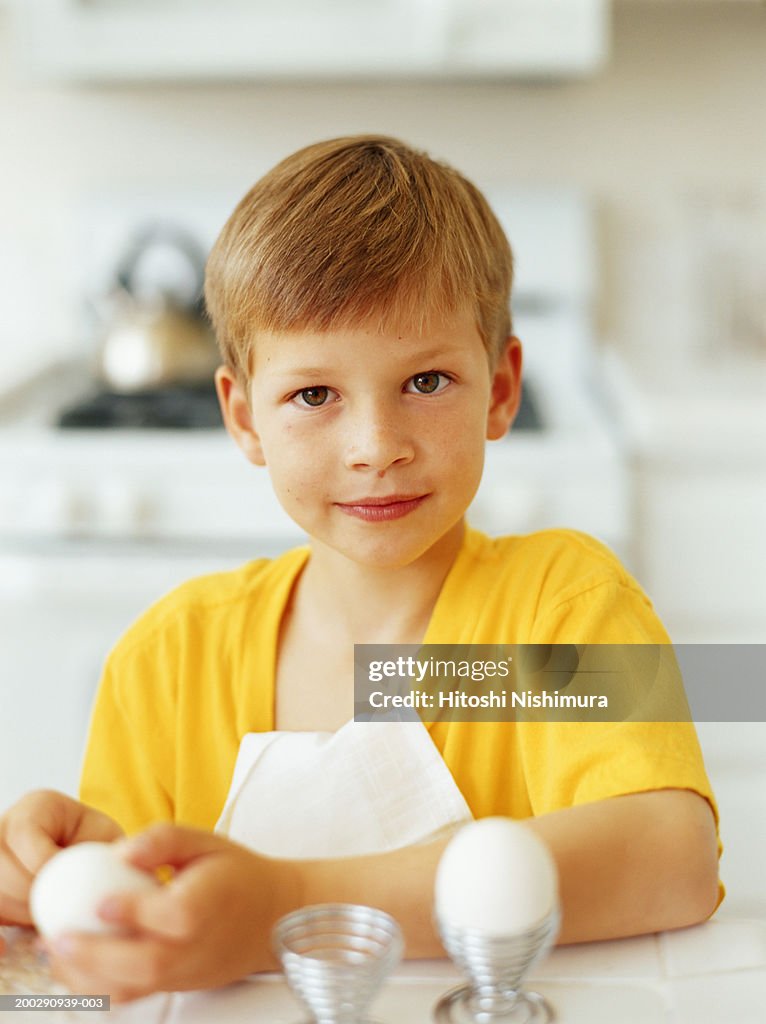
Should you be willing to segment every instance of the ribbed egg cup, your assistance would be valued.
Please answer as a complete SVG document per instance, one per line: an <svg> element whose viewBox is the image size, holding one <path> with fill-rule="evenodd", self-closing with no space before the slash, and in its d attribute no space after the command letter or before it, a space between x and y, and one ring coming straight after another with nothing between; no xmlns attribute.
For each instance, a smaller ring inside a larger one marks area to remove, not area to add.
<svg viewBox="0 0 766 1024"><path fill-rule="evenodd" d="M374 1024L364 1014L382 984L401 958L404 946L399 926L391 916L378 909L355 904L319 904L293 911L277 922L272 933L273 948L281 963L291 990L309 1011L311 1024Z"/></svg>
<svg viewBox="0 0 766 1024"><path fill-rule="evenodd" d="M554 1010L540 994L523 989L523 980L533 965L543 958L552 946L560 926L560 914L557 906L536 925L516 935L493 936L479 930L450 926L437 916L436 922L443 945L450 957L469 979L469 983L444 994L434 1008L434 1020L440 1024L548 1024L555 1019Z"/></svg>

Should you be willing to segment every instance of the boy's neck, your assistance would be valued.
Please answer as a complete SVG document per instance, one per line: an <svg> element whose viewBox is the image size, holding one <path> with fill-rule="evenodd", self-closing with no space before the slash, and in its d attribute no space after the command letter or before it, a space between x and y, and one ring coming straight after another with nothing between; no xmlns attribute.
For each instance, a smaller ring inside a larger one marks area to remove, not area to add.
<svg viewBox="0 0 766 1024"><path fill-rule="evenodd" d="M394 569L380 569L359 564L324 546L313 545L311 555L294 594L296 605L321 623L324 633L338 643L421 643L444 581L458 554L466 530L462 520L421 557L409 565Z"/></svg>

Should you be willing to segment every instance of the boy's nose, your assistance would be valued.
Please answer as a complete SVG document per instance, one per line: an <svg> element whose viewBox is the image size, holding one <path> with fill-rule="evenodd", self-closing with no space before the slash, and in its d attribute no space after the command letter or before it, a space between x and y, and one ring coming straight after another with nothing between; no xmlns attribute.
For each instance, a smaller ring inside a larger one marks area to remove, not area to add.
<svg viewBox="0 0 766 1024"><path fill-rule="evenodd" d="M382 473L395 464L405 465L411 461L414 456L414 446L400 422L396 423L396 418L381 411L373 412L368 411L367 415L358 418L354 424L350 426L345 462L347 468L375 470Z"/></svg>

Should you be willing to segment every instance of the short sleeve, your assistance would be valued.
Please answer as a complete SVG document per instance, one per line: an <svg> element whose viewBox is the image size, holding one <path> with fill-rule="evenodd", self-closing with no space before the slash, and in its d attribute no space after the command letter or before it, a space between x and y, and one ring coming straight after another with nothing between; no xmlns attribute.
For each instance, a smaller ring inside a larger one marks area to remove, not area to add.
<svg viewBox="0 0 766 1024"><path fill-rule="evenodd" d="M535 814L623 793L674 787L694 789L708 800L718 821L718 814L693 722L621 722L533 723L523 728L524 762L531 799ZM670 640L646 595L626 578L605 579L585 591L568 595L540 615L531 641L567 644L670 644Z"/></svg>
<svg viewBox="0 0 766 1024"><path fill-rule="evenodd" d="M719 814L693 721L618 721L614 722L531 722L518 724L521 760L533 815L540 814L621 795L671 788L688 789L701 795L710 805L718 832ZM584 592L568 596L542 614L535 632L549 643L666 644L670 642L649 601L638 587L619 579L605 580ZM719 858L723 848L719 836L718 847Z"/></svg>
<svg viewBox="0 0 766 1024"><path fill-rule="evenodd" d="M151 658L139 646L126 650L117 648L107 660L92 713L80 784L80 799L110 816L130 835L158 821L173 820L174 767L172 726L173 720L171 681L158 670L157 663L163 661L162 642L158 640Z"/></svg>

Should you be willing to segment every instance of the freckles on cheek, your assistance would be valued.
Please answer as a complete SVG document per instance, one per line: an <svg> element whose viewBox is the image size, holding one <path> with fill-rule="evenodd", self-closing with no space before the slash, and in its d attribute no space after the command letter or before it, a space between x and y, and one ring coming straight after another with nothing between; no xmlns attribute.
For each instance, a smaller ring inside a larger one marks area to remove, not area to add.
<svg viewBox="0 0 766 1024"><path fill-rule="evenodd" d="M479 436L474 435L467 431L462 435L448 440L441 445L440 457L452 464L465 464L479 462L483 462L485 454L485 441Z"/></svg>
<svg viewBox="0 0 766 1024"><path fill-rule="evenodd" d="M453 431L443 431L433 439L434 447L440 457L451 460L472 454L476 448L476 433L470 429L470 424L468 429L460 429Z"/></svg>

